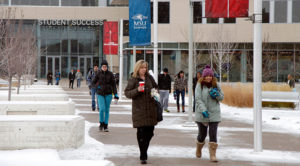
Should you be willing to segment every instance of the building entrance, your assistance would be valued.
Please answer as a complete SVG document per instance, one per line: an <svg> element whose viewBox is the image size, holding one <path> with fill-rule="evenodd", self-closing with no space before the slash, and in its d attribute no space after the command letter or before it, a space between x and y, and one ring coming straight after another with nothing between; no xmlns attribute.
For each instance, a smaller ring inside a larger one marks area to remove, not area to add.
<svg viewBox="0 0 300 166"><path fill-rule="evenodd" d="M78 59L78 70L79 68L82 73L84 77L85 79L87 75L87 74L92 67L93 69L93 61L92 56L79 56Z"/></svg>
<svg viewBox="0 0 300 166"><path fill-rule="evenodd" d="M53 74L54 76L55 74L55 72L58 71L61 73L61 57L59 56L47 56L46 59L46 65L47 73L51 71Z"/></svg>

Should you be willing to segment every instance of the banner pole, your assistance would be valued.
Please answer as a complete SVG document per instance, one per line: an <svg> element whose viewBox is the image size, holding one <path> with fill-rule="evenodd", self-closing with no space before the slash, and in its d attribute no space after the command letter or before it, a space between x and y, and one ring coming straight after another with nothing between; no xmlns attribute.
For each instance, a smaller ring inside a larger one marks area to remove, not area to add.
<svg viewBox="0 0 300 166"><path fill-rule="evenodd" d="M154 78L157 83L158 81L158 47L157 49L158 45L158 38L157 40L158 36L157 28L158 20L158 4L157 0L154 0L153 3L153 18L154 34L154 56L153 54L154 58L153 57L154 61Z"/></svg>

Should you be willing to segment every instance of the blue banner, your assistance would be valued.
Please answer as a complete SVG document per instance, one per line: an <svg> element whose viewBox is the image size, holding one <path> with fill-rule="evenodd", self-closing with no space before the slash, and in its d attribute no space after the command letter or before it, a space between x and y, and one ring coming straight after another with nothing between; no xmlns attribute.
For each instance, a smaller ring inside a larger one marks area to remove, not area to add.
<svg viewBox="0 0 300 166"><path fill-rule="evenodd" d="M144 46L151 45L151 21L150 0L129 0L129 30L130 46Z"/></svg>

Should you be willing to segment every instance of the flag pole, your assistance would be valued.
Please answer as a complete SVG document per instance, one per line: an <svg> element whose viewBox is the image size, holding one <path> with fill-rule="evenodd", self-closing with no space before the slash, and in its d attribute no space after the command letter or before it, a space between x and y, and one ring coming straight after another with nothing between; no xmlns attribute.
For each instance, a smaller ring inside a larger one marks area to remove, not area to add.
<svg viewBox="0 0 300 166"><path fill-rule="evenodd" d="M157 83L158 81L158 38L157 40L158 36L157 30L158 18L158 4L157 0L154 0L153 3L153 18L154 34L154 38L153 36L154 42L154 52L153 56L154 56L153 60L154 62L153 61L154 67L154 78Z"/></svg>
<svg viewBox="0 0 300 166"><path fill-rule="evenodd" d="M120 51L119 54L120 52L120 63L119 67L120 65L119 70L119 99L122 100L123 84L123 19L121 19L120 22L120 48L119 46Z"/></svg>
<svg viewBox="0 0 300 166"><path fill-rule="evenodd" d="M254 115L253 113L254 119L254 151L257 152L261 152L262 150L262 111L261 113L262 105L261 97L262 71L262 1L260 0L254 0L254 41L253 45L254 51L254 55L253 59L254 65L254 71L253 69L254 75L254 93L254 111L253 109Z"/></svg>

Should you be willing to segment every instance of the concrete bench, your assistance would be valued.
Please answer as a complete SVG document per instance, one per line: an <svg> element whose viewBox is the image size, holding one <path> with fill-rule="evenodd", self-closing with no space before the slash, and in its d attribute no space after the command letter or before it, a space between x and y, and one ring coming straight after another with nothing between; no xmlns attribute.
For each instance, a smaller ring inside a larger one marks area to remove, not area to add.
<svg viewBox="0 0 300 166"><path fill-rule="evenodd" d="M85 130L85 122L83 118L79 116L71 115L58 116L52 115L42 116L44 115L34 115L30 116L14 115L10 116L4 115L0 115L0 149L3 150L31 149L38 148L64 149L67 148L77 148L81 146L84 142Z"/></svg>
<svg viewBox="0 0 300 166"><path fill-rule="evenodd" d="M75 104L70 98L69 101L38 101L40 102L32 101L0 101L0 115L74 115L75 113Z"/></svg>
<svg viewBox="0 0 300 166"><path fill-rule="evenodd" d="M262 91L262 101L265 102L286 102L295 103L296 105L296 109L300 109L299 108L300 97L298 92L286 91Z"/></svg>
<svg viewBox="0 0 300 166"><path fill-rule="evenodd" d="M67 101L69 100L69 96L66 94L12 94L11 99L11 101ZM8 94L0 93L0 101L7 101L8 99Z"/></svg>

